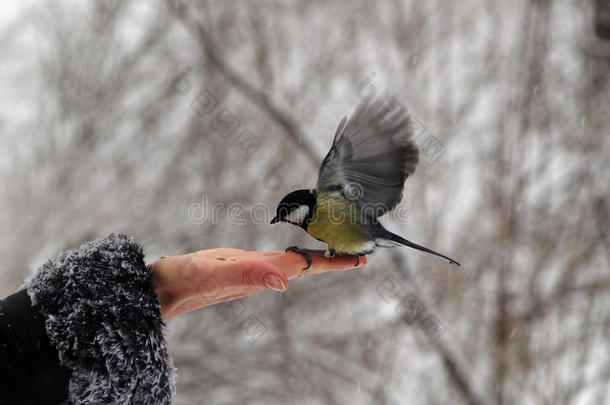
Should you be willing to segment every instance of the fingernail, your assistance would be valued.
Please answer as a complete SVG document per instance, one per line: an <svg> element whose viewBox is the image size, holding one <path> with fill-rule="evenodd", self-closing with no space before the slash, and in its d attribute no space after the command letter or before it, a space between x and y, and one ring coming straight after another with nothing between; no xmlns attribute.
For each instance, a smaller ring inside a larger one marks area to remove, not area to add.
<svg viewBox="0 0 610 405"><path fill-rule="evenodd" d="M269 273L264 276L264 284L267 288L272 289L276 291L285 291L286 287L282 279L273 274Z"/></svg>

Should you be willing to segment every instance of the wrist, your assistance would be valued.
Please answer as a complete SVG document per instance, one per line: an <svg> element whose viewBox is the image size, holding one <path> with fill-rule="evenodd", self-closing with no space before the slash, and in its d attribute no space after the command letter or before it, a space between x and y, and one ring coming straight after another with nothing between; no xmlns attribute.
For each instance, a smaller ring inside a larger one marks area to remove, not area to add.
<svg viewBox="0 0 610 405"><path fill-rule="evenodd" d="M174 276L170 266L169 266L162 262L171 258L165 258L148 265L151 274L153 278L155 289L160 305L162 319L166 320L170 318L172 312L176 307L179 301L178 295L174 289L176 285L175 281L173 280Z"/></svg>

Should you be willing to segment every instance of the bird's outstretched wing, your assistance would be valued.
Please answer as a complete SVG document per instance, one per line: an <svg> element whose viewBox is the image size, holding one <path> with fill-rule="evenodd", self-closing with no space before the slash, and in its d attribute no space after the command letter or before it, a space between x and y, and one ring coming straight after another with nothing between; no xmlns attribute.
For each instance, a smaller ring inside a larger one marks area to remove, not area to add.
<svg viewBox="0 0 610 405"><path fill-rule="evenodd" d="M317 187L318 192L340 191L346 199L357 203L368 216L378 217L393 209L401 200L404 183L407 177L414 172L419 159L418 149L413 140L412 124L406 110L391 95L380 98L362 101L346 123L346 117L340 122L331 148L324 160L320 169Z"/></svg>

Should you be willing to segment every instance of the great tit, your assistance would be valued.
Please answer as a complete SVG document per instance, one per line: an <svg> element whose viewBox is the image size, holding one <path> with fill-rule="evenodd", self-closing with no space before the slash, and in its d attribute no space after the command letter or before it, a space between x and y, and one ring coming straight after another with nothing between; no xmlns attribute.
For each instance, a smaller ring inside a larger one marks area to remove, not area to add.
<svg viewBox="0 0 610 405"><path fill-rule="evenodd" d="M285 250L301 253L307 261L306 271L311 265L310 253L330 257L337 255L351 255L357 257L372 253L378 247L408 246L441 257L459 266L457 262L444 255L409 241L385 229L379 222L379 217L393 210L401 199L406 178L414 173L419 157L419 151L413 139L413 124L407 113L391 95L380 98L363 100L348 120L344 116L336 131L333 143L320 168L316 189L296 190L286 195L277 206L275 217L271 220L271 224L282 221L301 227L310 235L328 245L328 250L324 251L305 249L292 246Z"/></svg>

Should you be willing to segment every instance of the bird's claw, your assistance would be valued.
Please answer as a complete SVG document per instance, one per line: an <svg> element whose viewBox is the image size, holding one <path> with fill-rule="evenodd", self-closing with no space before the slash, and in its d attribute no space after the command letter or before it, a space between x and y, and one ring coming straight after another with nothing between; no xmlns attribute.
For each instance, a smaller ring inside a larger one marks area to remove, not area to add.
<svg viewBox="0 0 610 405"><path fill-rule="evenodd" d="M312 262L312 260L310 256L308 251L305 249L300 248L296 246L291 246L285 249L286 252L291 251L301 254L305 259L307 262L307 266L301 270L305 271L309 270L311 266Z"/></svg>

